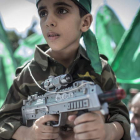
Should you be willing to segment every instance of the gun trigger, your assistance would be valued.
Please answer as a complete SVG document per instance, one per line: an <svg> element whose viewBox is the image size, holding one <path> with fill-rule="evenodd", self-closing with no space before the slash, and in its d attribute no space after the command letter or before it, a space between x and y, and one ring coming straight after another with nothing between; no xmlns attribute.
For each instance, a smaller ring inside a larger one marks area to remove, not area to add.
<svg viewBox="0 0 140 140"><path fill-rule="evenodd" d="M57 127L64 126L66 123L68 116L68 114L66 113L60 113L59 116L59 121L57 125L53 125L53 127Z"/></svg>

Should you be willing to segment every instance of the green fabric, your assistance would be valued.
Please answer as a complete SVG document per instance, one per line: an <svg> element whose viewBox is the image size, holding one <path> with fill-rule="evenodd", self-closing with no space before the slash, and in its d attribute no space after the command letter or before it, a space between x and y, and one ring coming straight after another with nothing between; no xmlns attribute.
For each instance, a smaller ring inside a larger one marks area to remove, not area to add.
<svg viewBox="0 0 140 140"><path fill-rule="evenodd" d="M98 51L98 47L96 39L92 31L90 30L87 31L87 32L83 34L83 39L86 47L86 51L88 56L91 61L91 65L93 69L94 67L95 72L99 73L100 75L102 68L101 63L99 57L99 53L97 53ZM88 47L89 46L91 47Z"/></svg>
<svg viewBox="0 0 140 140"><path fill-rule="evenodd" d="M0 40L3 41L7 48L13 61L14 66L16 69L17 65L17 64L13 56L13 53L12 46L8 38L6 33L2 24L1 17L0 19Z"/></svg>
<svg viewBox="0 0 140 140"><path fill-rule="evenodd" d="M96 73L101 74L102 69L101 62L99 56L98 46L96 40L96 39L92 31L90 30L85 33L83 33L83 38L85 45L88 56L91 61L91 65L94 69ZM84 9L90 13L91 11L91 4L92 4L91 0L71 0L73 1L80 7ZM36 0L36 5L38 5L38 2L42 0Z"/></svg>
<svg viewBox="0 0 140 140"><path fill-rule="evenodd" d="M9 40L8 39L7 35L4 29L0 18L0 106L2 105L4 101L9 88L10 88L11 84L12 84L14 77L15 70L16 68L16 64L15 60L13 56L13 53L11 48L12 48Z"/></svg>
<svg viewBox="0 0 140 140"><path fill-rule="evenodd" d="M95 28L96 36L99 48L99 52L107 56L109 60L109 62L112 61L113 57L115 53L115 49L118 45L125 31L124 27L123 27L118 18L112 9L107 5L100 6L96 14L95 24Z"/></svg>
<svg viewBox="0 0 140 140"><path fill-rule="evenodd" d="M117 77L117 81L120 83L135 84L140 84L140 8L130 28L125 34L122 39L116 51L115 59L114 60L111 65Z"/></svg>
<svg viewBox="0 0 140 140"><path fill-rule="evenodd" d="M79 6L83 9L89 13L91 12L91 0L71 0L73 1Z"/></svg>
<svg viewBox="0 0 140 140"><path fill-rule="evenodd" d="M12 84L14 77L15 69L12 58L11 57L9 51L5 45L1 40L0 43L0 106L2 105L5 99L6 95L8 91L8 90Z"/></svg>
<svg viewBox="0 0 140 140"><path fill-rule="evenodd" d="M35 49L35 45L38 44L42 44L46 43L46 42L43 36L35 33L36 34L34 34L23 40L22 41L20 44L20 45L14 53L14 56L18 62L18 66L21 66L22 65L33 58L34 51Z"/></svg>
<svg viewBox="0 0 140 140"><path fill-rule="evenodd" d="M5 94L3 93L5 93L9 90L8 89L6 82L4 69L3 64L3 55L4 49L4 45L0 40L0 87L2 95L1 93L0 96L0 107L2 105L5 98Z"/></svg>

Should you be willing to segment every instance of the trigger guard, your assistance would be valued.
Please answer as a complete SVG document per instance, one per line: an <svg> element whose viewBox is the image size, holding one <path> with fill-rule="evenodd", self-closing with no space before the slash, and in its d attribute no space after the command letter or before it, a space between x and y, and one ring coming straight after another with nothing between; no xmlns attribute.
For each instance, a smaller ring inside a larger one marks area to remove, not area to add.
<svg viewBox="0 0 140 140"><path fill-rule="evenodd" d="M60 113L59 116L59 120L58 124L54 125L53 126L53 127L57 127L64 126L66 123L68 116L68 114L66 113Z"/></svg>

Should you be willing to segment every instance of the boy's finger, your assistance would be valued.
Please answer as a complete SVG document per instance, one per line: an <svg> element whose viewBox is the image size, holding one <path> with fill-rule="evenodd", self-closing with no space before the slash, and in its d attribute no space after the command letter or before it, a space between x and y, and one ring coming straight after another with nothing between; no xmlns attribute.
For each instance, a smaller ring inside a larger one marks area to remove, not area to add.
<svg viewBox="0 0 140 140"><path fill-rule="evenodd" d="M102 118L104 121L105 123L105 116L100 112L102 111L92 111L92 113L95 113L102 117Z"/></svg>
<svg viewBox="0 0 140 140"><path fill-rule="evenodd" d="M59 131L59 127L53 128L55 127L43 125L40 127L40 129L42 133L47 133L45 132L50 133L48 132L53 133L58 133Z"/></svg>
<svg viewBox="0 0 140 140"><path fill-rule="evenodd" d="M87 122L94 121L99 117L99 114L93 113L86 113L84 114L79 116L75 119L74 124L77 125L81 123Z"/></svg>
<svg viewBox="0 0 140 140"><path fill-rule="evenodd" d="M36 121L37 124L43 124L50 121L58 121L59 119L58 115L47 115L43 116L37 120Z"/></svg>
<svg viewBox="0 0 140 140"><path fill-rule="evenodd" d="M79 124L75 126L73 130L74 130L74 133L83 133L89 131L95 131L96 129L96 131L100 129L100 128L104 128L104 124L102 121L101 123L97 121L93 121L95 122L88 122Z"/></svg>
<svg viewBox="0 0 140 140"><path fill-rule="evenodd" d="M71 115L69 116L68 117L69 122L70 121L74 121L76 119L77 115Z"/></svg>
<svg viewBox="0 0 140 140"><path fill-rule="evenodd" d="M98 114L102 115L101 111L92 111L90 112Z"/></svg>
<svg viewBox="0 0 140 140"><path fill-rule="evenodd" d="M40 137L41 140L46 140L57 139L59 137L59 133L42 133Z"/></svg>
<svg viewBox="0 0 140 140"><path fill-rule="evenodd" d="M75 134L75 139L86 140L92 139L97 140L99 140L99 136L97 136L96 131L91 131L87 132L78 134Z"/></svg>
<svg viewBox="0 0 140 140"><path fill-rule="evenodd" d="M71 115L70 113L68 119L70 121L74 121L76 119L77 115L76 114L79 112L74 112L73 114L73 111ZM92 113L95 113L101 115L104 119L104 117L100 111L92 111ZM74 115L74 114L75 114L76 115Z"/></svg>

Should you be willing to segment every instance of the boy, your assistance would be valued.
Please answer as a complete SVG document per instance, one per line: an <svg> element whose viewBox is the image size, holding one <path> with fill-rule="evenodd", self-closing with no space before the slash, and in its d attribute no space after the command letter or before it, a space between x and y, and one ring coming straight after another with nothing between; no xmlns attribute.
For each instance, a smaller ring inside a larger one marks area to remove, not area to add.
<svg viewBox="0 0 140 140"><path fill-rule="evenodd" d="M57 76L66 73L70 73L74 79L78 79L80 77L91 77L93 81L101 86L104 91L110 90L116 88L116 84L114 75L111 69L104 59L101 58L102 64L103 69L101 75L95 72L96 66L93 69L90 64L90 61L87 56L85 51L79 44L80 37L86 32L87 32L90 26L92 21L92 17L88 10L92 1L88 0L38 0L37 3L38 11L40 18L40 23L43 34L48 44L49 45L38 45L35 52L34 60L22 68L20 68L16 71L17 77L16 77L5 102L0 111L0 137L5 139L30 140L44 140L48 139L69 140L77 140L81 139L88 140L119 140L121 139L126 140L130 140L129 131L129 122L128 113L126 107L119 101L114 103L110 105L109 109L109 114L106 118L102 116L100 112L90 112L82 115L78 117L76 116L77 112L69 113L67 124L63 127L59 128L54 128L50 126L45 125L46 122L53 121L57 121L58 117L53 115L49 115L43 116L37 120L35 122L32 127L27 127L22 125L21 108L23 100L29 95L35 94L37 92L41 92L42 90L38 85L47 79L49 75ZM81 2L89 4L88 8L84 7L83 3ZM78 13L80 8L80 14Z"/></svg>

